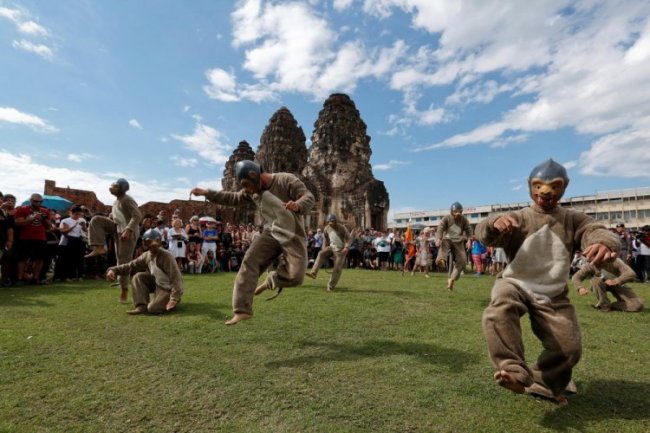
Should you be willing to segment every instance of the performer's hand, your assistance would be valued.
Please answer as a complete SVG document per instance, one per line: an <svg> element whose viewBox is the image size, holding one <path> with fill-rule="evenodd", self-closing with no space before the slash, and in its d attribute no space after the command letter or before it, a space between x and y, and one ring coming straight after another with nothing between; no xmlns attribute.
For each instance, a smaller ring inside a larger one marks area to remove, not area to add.
<svg viewBox="0 0 650 433"><path fill-rule="evenodd" d="M116 277L116 275L114 271L112 270L108 270L105 276L107 280L112 282L115 281Z"/></svg>
<svg viewBox="0 0 650 433"><path fill-rule="evenodd" d="M170 299L166 305L166 311L170 311L174 309L179 301L172 299Z"/></svg>
<svg viewBox="0 0 650 433"><path fill-rule="evenodd" d="M578 291L578 294L581 296L587 295L589 291L586 287L580 287Z"/></svg>
<svg viewBox="0 0 650 433"><path fill-rule="evenodd" d="M583 251L584 255L589 262L598 268L602 263L612 261L617 257L617 253L611 251L606 245L598 243L590 245Z"/></svg>
<svg viewBox="0 0 650 433"><path fill-rule="evenodd" d="M132 234L132 230L128 228L121 233L120 238L120 239L124 241L129 240Z"/></svg>
<svg viewBox="0 0 650 433"><path fill-rule="evenodd" d="M498 218L494 223L494 228L501 232L511 233L515 228L519 227L519 223L517 219L512 215L505 215Z"/></svg>
<svg viewBox="0 0 650 433"><path fill-rule="evenodd" d="M209 192L205 189L197 187L196 187L191 190L190 195L200 196L204 196Z"/></svg>
<svg viewBox="0 0 650 433"><path fill-rule="evenodd" d="M298 212L300 209L299 205L293 201L289 201L284 204L284 206L285 208L294 212Z"/></svg>
<svg viewBox="0 0 650 433"><path fill-rule="evenodd" d="M607 286L613 287L617 285L617 281L614 279L606 279L605 282Z"/></svg>

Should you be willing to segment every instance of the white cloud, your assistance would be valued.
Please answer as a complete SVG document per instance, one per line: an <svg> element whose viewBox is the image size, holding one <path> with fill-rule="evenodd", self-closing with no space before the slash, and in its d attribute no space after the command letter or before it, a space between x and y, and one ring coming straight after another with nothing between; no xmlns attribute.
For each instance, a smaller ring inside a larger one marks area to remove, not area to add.
<svg viewBox="0 0 650 433"><path fill-rule="evenodd" d="M352 5L353 1L354 0L333 0L333 8L337 11L341 12L348 8Z"/></svg>
<svg viewBox="0 0 650 433"><path fill-rule="evenodd" d="M37 23L33 21L27 21L19 24L18 27L19 31L22 33L34 36L48 36L48 31L43 27Z"/></svg>
<svg viewBox="0 0 650 433"><path fill-rule="evenodd" d="M184 135L172 134L171 137L185 144L187 149L198 154L202 158L213 164L220 165L224 164L228 159L231 146L224 142L225 137L216 129L197 121L194 131L191 135Z"/></svg>
<svg viewBox="0 0 650 433"><path fill-rule="evenodd" d="M68 160L74 162L80 163L84 161L90 159L94 159L98 157L96 156L91 154L85 153L81 153L83 154L68 154L67 159Z"/></svg>
<svg viewBox="0 0 650 433"><path fill-rule="evenodd" d="M381 164L375 164L372 166L373 170L390 170L400 166L402 166L410 164L410 162L395 160L391 160L387 163Z"/></svg>
<svg viewBox="0 0 650 433"><path fill-rule="evenodd" d="M234 47L244 49L245 60L243 66L246 73L252 75L254 82L238 79L235 72L216 67L205 72L209 83L203 88L210 98L228 102L232 102L246 99L258 102L278 99L281 92L301 93L321 99L336 91L353 92L360 79L368 77L386 78L406 52L406 44L399 40L387 47L366 47L362 40L339 41L340 30L332 29L327 21L315 12L314 8L319 2L306 3L290 2L285 3L263 2L259 0L239 1L237 8L232 14ZM337 7L348 7L351 2L338 2Z"/></svg>
<svg viewBox="0 0 650 433"><path fill-rule="evenodd" d="M0 122L4 121L5 122L24 125L28 126L37 131L50 133L59 131L57 128L51 125L45 120L35 115L18 111L17 109L10 107L0 107Z"/></svg>
<svg viewBox="0 0 650 433"><path fill-rule="evenodd" d="M194 158L185 158L177 155L170 158L173 162L174 160L175 165L182 167L195 167L198 163L198 159Z"/></svg>
<svg viewBox="0 0 650 433"><path fill-rule="evenodd" d="M119 177L124 177L128 179L130 184L130 193L140 205L150 201L168 202L175 199L187 199L190 187L180 186L173 180L166 182L148 181L142 182L125 173L99 173L58 167L37 162L31 156L24 154L16 154L0 148L0 171L8 178L3 181L3 192L15 194L19 202L25 201L33 192L43 193L45 179L54 180L59 187L68 187L85 190L94 191L104 204L111 204L115 198L108 193L108 186Z"/></svg>
<svg viewBox="0 0 650 433"><path fill-rule="evenodd" d="M20 21L22 14L21 10L15 9L11 9L4 7L0 7L0 18L4 18L8 19L18 25Z"/></svg>
<svg viewBox="0 0 650 433"><path fill-rule="evenodd" d="M130 119L128 122L129 125L136 129L142 130L143 129L141 125L140 124L137 119Z"/></svg>
<svg viewBox="0 0 650 433"><path fill-rule="evenodd" d="M25 51L34 53L48 60L52 59L54 55L52 50L47 45L41 44L35 44L23 39L19 41L13 40L12 45L15 49L20 49Z"/></svg>

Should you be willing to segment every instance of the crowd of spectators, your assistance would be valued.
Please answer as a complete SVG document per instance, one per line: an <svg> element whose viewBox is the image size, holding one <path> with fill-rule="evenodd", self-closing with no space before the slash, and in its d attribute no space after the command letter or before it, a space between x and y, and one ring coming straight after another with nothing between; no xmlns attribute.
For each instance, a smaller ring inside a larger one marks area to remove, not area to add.
<svg viewBox="0 0 650 433"><path fill-rule="evenodd" d="M49 279L69 282L78 281L85 277L103 278L106 268L116 263L111 241L106 242L107 254L84 261L84 256L88 251L87 229L92 213L82 205L73 205L64 216L41 206L42 196L34 193L26 205L16 207L16 199L11 193L3 196L0 192L0 276L2 285L45 284ZM262 228L251 224L236 224L220 221L214 218L194 216L184 223L178 210L168 219L164 210L157 215L145 215L140 225L140 238L148 228L154 228L161 233L163 244L174 256L180 269L184 272L194 274L238 271L245 253L253 240L261 233ZM352 229L345 267L375 270L391 270L413 272L419 270L427 275L437 270L431 259L438 254L433 233L422 231L407 239L402 231L397 229L385 231L370 229ZM650 281L650 225L631 233L620 223L616 229L622 244L621 258L635 270L638 281ZM471 272L479 276L485 273L494 275L503 270L507 264L503 249L484 246L474 239L466 252ZM322 228L308 232L308 267L313 264L323 244ZM572 273L579 269L582 262L579 252L572 263ZM139 240L134 256L138 256L144 251Z"/></svg>

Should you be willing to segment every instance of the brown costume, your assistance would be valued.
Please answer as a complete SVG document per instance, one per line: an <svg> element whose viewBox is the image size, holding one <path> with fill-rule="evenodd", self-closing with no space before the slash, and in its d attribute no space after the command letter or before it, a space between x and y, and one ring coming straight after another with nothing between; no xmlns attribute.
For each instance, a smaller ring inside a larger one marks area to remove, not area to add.
<svg viewBox="0 0 650 433"><path fill-rule="evenodd" d="M603 264L598 268L589 263L584 264L579 271L574 274L572 281L576 289L580 288L584 279L591 278L591 289L596 295L598 299L598 303L595 307L605 311L614 310L632 312L639 312L643 310L644 306L643 302L630 287L626 286L624 283L633 282L636 276L635 272L619 258L612 262ZM618 301L612 304L607 295L608 290ZM606 280L612 280L617 284L613 285L607 285Z"/></svg>
<svg viewBox="0 0 650 433"><path fill-rule="evenodd" d="M141 214L135 201L131 196L125 194L116 199L112 206L112 210L108 217L97 215L92 218L89 225L89 244L92 246L103 246L108 235L112 236L115 243L116 257L118 265L129 262L133 257L139 231L139 225L141 218ZM119 281L122 290L128 290L128 275L121 275ZM120 237L126 228L131 230L131 236L127 239L123 241Z"/></svg>
<svg viewBox="0 0 650 433"><path fill-rule="evenodd" d="M127 263L112 267L108 269L116 274L127 277L133 272L137 272L132 279L133 291L133 302L135 308L145 307L149 313L160 314L166 311L166 306L170 299L179 302L184 292L182 276L175 259L169 251L160 248L156 254L146 251L137 258ZM150 302L150 292L155 292L153 301Z"/></svg>
<svg viewBox="0 0 650 433"><path fill-rule="evenodd" d="M311 276L315 278L321 266L332 257L334 257L334 263L329 281L327 287L329 291L334 290L340 278L347 254L347 250L343 251L343 249L349 248L350 236L348 229L340 223L336 223L335 227L328 225L323 229L324 237L324 245L317 257L311 271Z"/></svg>
<svg viewBox="0 0 650 433"><path fill-rule="evenodd" d="M254 239L244 257L233 288L233 313L252 314L253 296L259 276L277 259L281 257L280 264L276 270L269 272L265 284L270 288L277 289L300 285L304 278L307 261L307 244L303 218L314 205L314 196L295 175L288 173L271 174L271 181L268 188L254 194L249 194L242 190L238 192L216 191L209 190L205 196L211 202L229 206L241 206L251 203L255 204L265 221L263 233ZM284 209L284 202L293 201L301 208L297 213Z"/></svg>
<svg viewBox="0 0 650 433"><path fill-rule="evenodd" d="M476 237L486 245L504 248L510 265L497 279L492 290L491 300L483 315L483 326L491 359L496 367L509 373L520 383L529 388L535 382L541 383L550 389L554 395L561 395L571 380L572 368L579 360L581 353L580 333L574 309L567 296L568 290L567 282L571 260L574 252L597 242L604 245L614 252L620 248L618 237L583 213L559 207L546 211L536 205L507 215L516 219L518 226L502 233L493 226L499 215L481 221L476 228ZM525 362L520 317L529 312L533 332L541 341L544 348L536 363L530 366Z"/></svg>
<svg viewBox="0 0 650 433"><path fill-rule="evenodd" d="M454 259L454 269L450 277L454 281L458 280L467 263L467 254L465 248L465 241L472 237L472 230L468 220L465 216L460 216L460 221L456 222L452 215L445 215L442 219L435 236L442 241L437 255L436 262L446 259L449 249L453 249Z"/></svg>

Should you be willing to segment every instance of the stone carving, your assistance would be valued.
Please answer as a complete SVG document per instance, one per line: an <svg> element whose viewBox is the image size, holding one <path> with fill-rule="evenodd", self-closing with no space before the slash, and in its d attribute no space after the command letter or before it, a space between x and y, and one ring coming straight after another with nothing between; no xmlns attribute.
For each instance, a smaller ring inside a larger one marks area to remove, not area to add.
<svg viewBox="0 0 650 433"><path fill-rule="evenodd" d="M389 207L389 197L383 182L376 180L373 175L370 163L370 138L366 133L366 127L353 101L346 94L332 94L325 102L314 125L308 163L302 174L316 186L317 200L313 217L310 221L310 227L323 226L327 213L334 213L349 227L385 229L387 225L387 215Z"/></svg>
<svg viewBox="0 0 650 433"><path fill-rule="evenodd" d="M225 165L221 182L223 190L228 191L238 191L240 187L235 178L234 165L241 160L253 160L255 157L255 153L248 142L244 140L240 142L237 148L235 149Z"/></svg>

